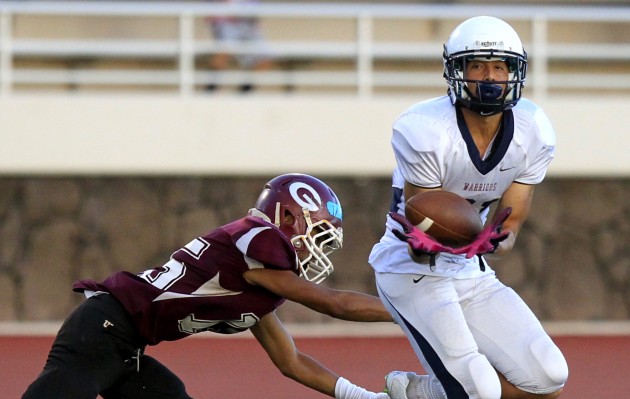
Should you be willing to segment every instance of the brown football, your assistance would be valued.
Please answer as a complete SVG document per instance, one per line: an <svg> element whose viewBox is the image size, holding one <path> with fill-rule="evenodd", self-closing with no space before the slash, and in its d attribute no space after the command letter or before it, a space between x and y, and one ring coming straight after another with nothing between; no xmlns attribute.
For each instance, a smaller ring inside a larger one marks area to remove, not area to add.
<svg viewBox="0 0 630 399"><path fill-rule="evenodd" d="M454 193L440 190L421 192L413 196L406 202L405 211L407 219L417 227L442 244L457 248L468 244L483 230L483 224L477 210L464 198Z"/></svg>

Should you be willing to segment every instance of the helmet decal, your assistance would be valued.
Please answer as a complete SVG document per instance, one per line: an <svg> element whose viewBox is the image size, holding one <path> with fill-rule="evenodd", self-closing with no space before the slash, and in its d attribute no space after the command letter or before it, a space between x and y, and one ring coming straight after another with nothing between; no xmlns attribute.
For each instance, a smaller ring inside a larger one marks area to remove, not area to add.
<svg viewBox="0 0 630 399"><path fill-rule="evenodd" d="M329 213L333 216L341 220L343 219L343 213L340 204L330 201L327 204L327 208Z"/></svg>
<svg viewBox="0 0 630 399"><path fill-rule="evenodd" d="M474 42L477 46L477 48L481 48L486 47L495 48L503 50L504 48L504 42L502 41L487 41L489 40L480 41L478 40Z"/></svg>
<svg viewBox="0 0 630 399"><path fill-rule="evenodd" d="M322 204L321 198L318 192L314 188L307 184L303 182L292 182L289 187L289 192L296 203L308 210L314 212L320 209ZM302 195L298 192L301 188L305 190L309 193L302 193Z"/></svg>

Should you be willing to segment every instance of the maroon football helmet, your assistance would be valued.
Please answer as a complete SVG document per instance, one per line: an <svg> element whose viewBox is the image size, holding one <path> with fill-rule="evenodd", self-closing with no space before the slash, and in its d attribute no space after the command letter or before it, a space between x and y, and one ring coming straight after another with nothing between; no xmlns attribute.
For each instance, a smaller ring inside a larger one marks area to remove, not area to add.
<svg viewBox="0 0 630 399"><path fill-rule="evenodd" d="M332 262L328 259L328 255L342 247L343 236L342 231L342 210L339 200L330 187L317 178L304 174L293 173L278 176L268 182L265 186L250 214L261 217L277 226L291 241L298 254L300 271L300 275L311 282L320 283L334 270Z"/></svg>

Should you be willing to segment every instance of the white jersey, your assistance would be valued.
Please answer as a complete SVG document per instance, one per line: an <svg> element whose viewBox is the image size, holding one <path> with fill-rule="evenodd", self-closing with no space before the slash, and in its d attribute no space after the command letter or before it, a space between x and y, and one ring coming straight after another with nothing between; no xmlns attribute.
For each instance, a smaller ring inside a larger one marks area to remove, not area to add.
<svg viewBox="0 0 630 399"><path fill-rule="evenodd" d="M415 104L398 117L393 126L392 144L397 163L393 176L394 199L391 210L404 215L405 198L402 193L405 181L426 188L440 187L444 190L453 192L469 200L479 211L484 223L491 204L499 200L508 187L514 182L525 184L537 184L542 181L555 150L555 134L550 122L542 109L526 99L521 99L513 109L505 112L500 130L490 147L492 151L484 156L480 155L467 128L460 111L453 106L448 95ZM406 249L407 244L397 239L391 231L392 227L400 229L399 224L387 216L386 233L372 250L369 261L376 272L410 273L459 278L472 278L491 271L489 267L481 268L479 262L485 262L477 256L467 260L464 255L438 254L434 267L412 261Z"/></svg>

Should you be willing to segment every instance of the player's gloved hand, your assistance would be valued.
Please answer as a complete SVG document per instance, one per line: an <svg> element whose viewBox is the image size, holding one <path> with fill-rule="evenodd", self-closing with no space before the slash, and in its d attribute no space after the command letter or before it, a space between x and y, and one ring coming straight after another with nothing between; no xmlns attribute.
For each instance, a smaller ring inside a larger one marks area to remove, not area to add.
<svg viewBox="0 0 630 399"><path fill-rule="evenodd" d="M509 236L509 232L501 232L502 226L511 213L512 207L508 207L503 209L492 224L488 226L476 237L474 241L467 245L460 248L455 249L450 252L453 254L466 254L466 258L470 258L477 255L492 253L498 248L499 244Z"/></svg>
<svg viewBox="0 0 630 399"><path fill-rule="evenodd" d="M338 399L390 399L389 395L383 392L377 393L372 392L365 389L354 384L342 377L341 377L336 381L335 392L335 398Z"/></svg>
<svg viewBox="0 0 630 399"><path fill-rule="evenodd" d="M392 231L397 238L408 243L411 250L416 256L420 256L424 254L435 254L439 252L451 252L455 249L441 244L416 227L407 219L403 216L395 212L390 212L388 215L402 226L403 230L393 229Z"/></svg>

